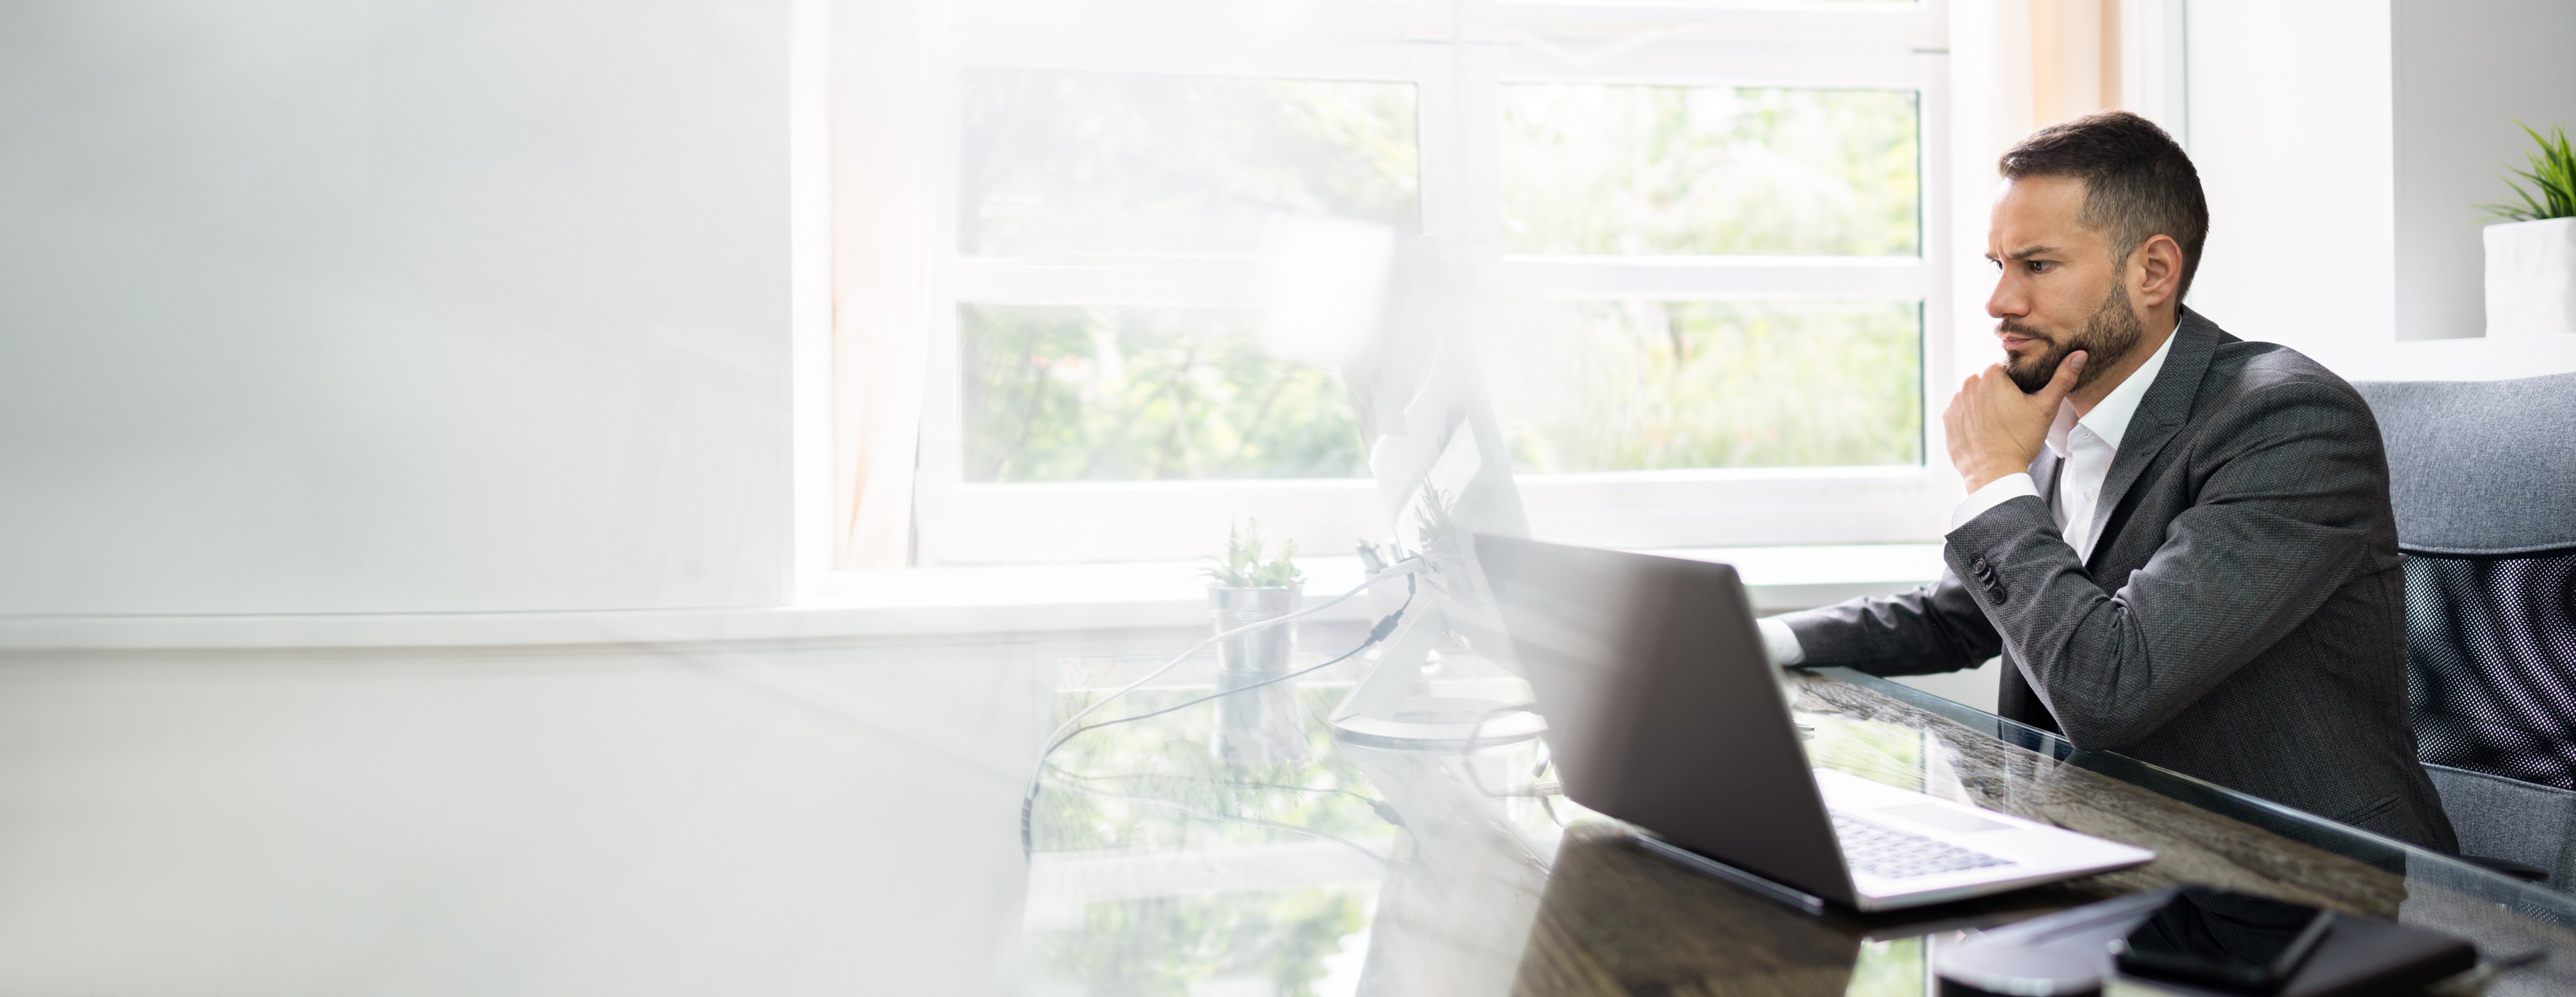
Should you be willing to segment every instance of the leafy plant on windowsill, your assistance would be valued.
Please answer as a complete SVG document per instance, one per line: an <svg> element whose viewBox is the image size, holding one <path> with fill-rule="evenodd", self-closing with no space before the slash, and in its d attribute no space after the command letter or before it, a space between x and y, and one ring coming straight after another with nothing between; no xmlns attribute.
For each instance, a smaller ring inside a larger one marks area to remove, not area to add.
<svg viewBox="0 0 2576 997"><path fill-rule="evenodd" d="M1456 546L1469 542L1469 538L1454 529L1457 496L1445 496L1433 485L1426 482L1423 488L1423 496L1416 514L1417 541L1427 562L1435 570L1457 559L1450 556Z"/></svg>
<svg viewBox="0 0 2576 997"><path fill-rule="evenodd" d="M2507 178L2507 182L2521 199L2520 204L2490 204L2477 206L2496 217L2509 221L2532 221L2576 217L2576 154L2563 127L2553 128L2553 136L2545 137L2527 125L2520 125L2539 147L2528 154L2530 169L2512 171L2532 183L2537 190L2526 190L2521 182Z"/></svg>
<svg viewBox="0 0 2576 997"><path fill-rule="evenodd" d="M1303 576L1292 560L1299 547L1294 539L1283 541L1275 558L1265 560L1264 543L1260 536L1259 522L1256 518L1243 525L1230 525L1227 547L1224 556L1205 555L1200 558L1214 563L1201 571L1213 587L1236 588L1293 588L1302 584Z"/></svg>

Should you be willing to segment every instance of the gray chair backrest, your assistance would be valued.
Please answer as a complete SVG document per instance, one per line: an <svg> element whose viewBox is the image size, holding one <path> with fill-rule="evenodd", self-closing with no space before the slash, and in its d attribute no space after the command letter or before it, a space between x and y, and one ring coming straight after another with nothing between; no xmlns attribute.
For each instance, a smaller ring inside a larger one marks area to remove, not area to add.
<svg viewBox="0 0 2576 997"><path fill-rule="evenodd" d="M2515 380L2482 382L2366 382L2355 384L2379 422L2390 465L2392 498L2402 545L2411 552L2466 555L2499 555L2576 548L2576 372Z"/></svg>
<svg viewBox="0 0 2576 997"><path fill-rule="evenodd" d="M2390 465L2392 499L2406 565L2410 682L2416 728L2425 761L2567 789L2576 789L2576 373L2494 382L2385 382L2356 384L2379 422Z"/></svg>

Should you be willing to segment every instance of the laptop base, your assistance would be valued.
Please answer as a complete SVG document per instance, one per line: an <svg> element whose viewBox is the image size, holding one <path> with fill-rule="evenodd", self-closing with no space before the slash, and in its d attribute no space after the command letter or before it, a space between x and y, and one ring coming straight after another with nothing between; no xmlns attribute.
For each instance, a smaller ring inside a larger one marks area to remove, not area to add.
<svg viewBox="0 0 2576 997"><path fill-rule="evenodd" d="M1635 840L1648 850L1678 863L1725 880L1808 914L1823 914L1829 902L1820 897L1641 833Z"/></svg>

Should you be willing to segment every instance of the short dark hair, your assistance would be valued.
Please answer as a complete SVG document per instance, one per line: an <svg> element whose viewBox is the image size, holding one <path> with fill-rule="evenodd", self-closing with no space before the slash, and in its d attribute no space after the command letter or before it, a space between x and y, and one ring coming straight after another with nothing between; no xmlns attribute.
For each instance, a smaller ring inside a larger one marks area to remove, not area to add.
<svg viewBox="0 0 2576 997"><path fill-rule="evenodd" d="M2181 147L2159 126L2135 114L2117 110L2097 112L2039 130L2006 152L1999 161L1999 170L2007 180L2035 176L2080 178L2087 187L2079 224L2110 236L2114 264L2122 263L2150 237L2161 233L2174 239L2184 255L2177 300L2187 293L2199 262L2208 228L2208 206L2195 168Z"/></svg>

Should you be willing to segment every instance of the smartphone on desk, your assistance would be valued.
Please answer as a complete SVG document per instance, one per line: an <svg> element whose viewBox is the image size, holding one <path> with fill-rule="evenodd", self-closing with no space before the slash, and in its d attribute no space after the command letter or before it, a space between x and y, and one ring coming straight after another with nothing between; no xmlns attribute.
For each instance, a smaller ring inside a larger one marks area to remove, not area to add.
<svg viewBox="0 0 2576 997"><path fill-rule="evenodd" d="M2126 936L2110 943L2121 972L2210 985L2251 993L2270 993L2286 983L2331 927L2331 913L2317 908L2204 887L2184 887Z"/></svg>

